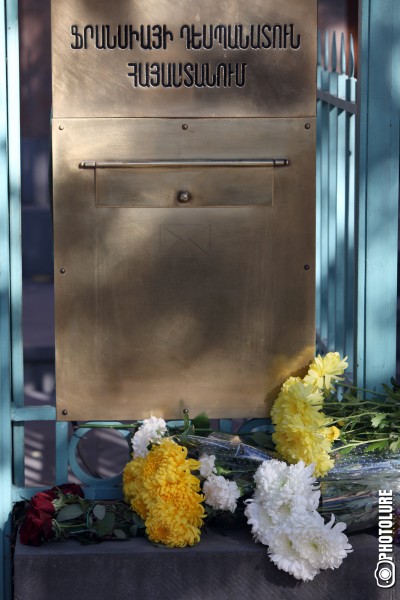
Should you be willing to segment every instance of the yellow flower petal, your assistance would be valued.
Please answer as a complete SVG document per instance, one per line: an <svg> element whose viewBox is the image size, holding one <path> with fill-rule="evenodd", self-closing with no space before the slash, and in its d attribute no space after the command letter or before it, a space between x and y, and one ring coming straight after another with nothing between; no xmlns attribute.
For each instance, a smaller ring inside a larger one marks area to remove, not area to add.
<svg viewBox="0 0 400 600"><path fill-rule="evenodd" d="M179 547L193 544L199 541L201 528L205 514L202 503L204 498L200 493L200 480L191 472L199 469L201 463L192 459L187 459L187 449L177 444L172 439L164 438L161 443L153 447L145 458L137 458L131 461L125 468L123 478L125 498L139 515L145 519L147 536L154 542Z"/></svg>
<svg viewBox="0 0 400 600"><path fill-rule="evenodd" d="M343 380L341 376L346 368L348 367L347 356L342 360L338 352L330 352L323 357L319 354L310 365L308 373L304 378L305 383L321 390L332 391L334 388L334 384Z"/></svg>

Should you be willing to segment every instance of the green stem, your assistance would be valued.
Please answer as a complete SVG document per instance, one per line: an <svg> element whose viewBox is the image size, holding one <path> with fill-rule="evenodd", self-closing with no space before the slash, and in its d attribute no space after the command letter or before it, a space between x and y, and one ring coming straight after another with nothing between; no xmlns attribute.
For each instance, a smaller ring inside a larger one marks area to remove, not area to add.
<svg viewBox="0 0 400 600"><path fill-rule="evenodd" d="M86 424L81 424L76 426L76 428L91 428L112 429L119 429L124 430L134 428L138 428L138 423L124 424L123 426L122 424L116 425L108 425L93 423L84 423Z"/></svg>
<svg viewBox="0 0 400 600"><path fill-rule="evenodd" d="M337 418L334 422L333 420L332 423L335 423L341 421L353 419L358 419L364 416L374 415L374 412L368 411L369 412L362 413L355 415L345 416Z"/></svg>
<svg viewBox="0 0 400 600"><path fill-rule="evenodd" d="M398 403L393 403L389 401L385 403L381 401L364 400L353 402L348 400L344 400L340 402L332 401L327 402L322 406L325 412L330 408L336 406L343 408L353 407L368 406L374 406L378 407L382 409L382 407L388 408L389 406L394 404L397 409Z"/></svg>
<svg viewBox="0 0 400 600"><path fill-rule="evenodd" d="M372 443L383 441L389 441L390 437L386 437L384 438L376 439L359 442L351 443L345 445L335 449L330 452L331 453L339 452L345 449L345 448L354 447L367 444Z"/></svg>
<svg viewBox="0 0 400 600"><path fill-rule="evenodd" d="M352 384L340 383L341 387L345 387L351 389L352 389L363 392L369 393L373 395L384 397L387 397L387 394L380 393L366 388L363 388L351 385Z"/></svg>

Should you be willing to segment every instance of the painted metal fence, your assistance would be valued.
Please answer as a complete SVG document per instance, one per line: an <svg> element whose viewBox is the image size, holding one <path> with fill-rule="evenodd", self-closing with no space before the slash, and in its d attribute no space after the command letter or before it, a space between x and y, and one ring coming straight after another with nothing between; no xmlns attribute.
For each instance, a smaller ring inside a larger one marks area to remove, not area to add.
<svg viewBox="0 0 400 600"><path fill-rule="evenodd" d="M23 375L21 323L22 281L21 272L22 267L20 236L20 143L19 116L19 59L18 36L18 3L14 0L1 0L0 5L0 558L0 596L6 600L11 599L11 549L9 536L11 531L11 513L13 501L12 456L12 430L11 405L21 406L23 399ZM16 443L23 449L23 440L17 428L14 433Z"/></svg>
<svg viewBox="0 0 400 600"><path fill-rule="evenodd" d="M343 38L338 50L335 37L321 39L318 64L317 165L317 329L320 349L334 349L349 356L354 374L361 385L376 386L395 372L396 281L397 261L397 204L399 184L399 149L400 59L398 48L400 41L400 17L395 0L361 0L359 83L354 79L354 54L351 46L346 57ZM56 431L56 484L68 480L70 469L87 484L87 496L101 498L116 497L117 479L101 480L84 472L75 455L80 437L86 434L84 428L71 437L71 427L66 423L57 423L54 406L24 407L23 397L21 302L19 111L17 0L0 0L0 394L0 597L11 600L11 558L9 538L12 504L35 493L36 489L25 487L23 442L25 423L33 421L52 421ZM222 422L223 427L229 427L229 422Z"/></svg>
<svg viewBox="0 0 400 600"><path fill-rule="evenodd" d="M350 378L353 371L354 357L355 243L355 176L357 93L357 81L354 76L355 64L353 39L350 35L349 51L346 55L345 35L341 33L340 48L337 47L337 37L334 31L330 37L328 33L318 38L317 101L317 228L316 243L317 247L316 314L317 344L321 351L336 350L343 356L348 355Z"/></svg>

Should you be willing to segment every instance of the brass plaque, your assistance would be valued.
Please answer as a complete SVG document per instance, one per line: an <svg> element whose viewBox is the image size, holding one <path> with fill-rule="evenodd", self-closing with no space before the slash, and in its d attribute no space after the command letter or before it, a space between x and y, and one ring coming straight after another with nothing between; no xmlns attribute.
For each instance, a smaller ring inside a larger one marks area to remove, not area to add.
<svg viewBox="0 0 400 600"><path fill-rule="evenodd" d="M204 410L212 417L264 417L281 381L305 366L314 354L314 338L315 118L190 119L148 118L73 118L53 119L54 203L56 322L57 415L60 420L106 420L144 418L151 414L178 419L186 406L192 416ZM223 2L223 7L232 7L232 2ZM189 196L178 200L182 192Z"/></svg>
<svg viewBox="0 0 400 600"><path fill-rule="evenodd" d="M184 407L193 415L204 410L212 417L264 417L282 380L302 369L314 354L314 297L316 0L219 0L120 0L115 4L104 0L52 0L54 220L55 254L57 413L60 420L120 420L149 417L150 413L167 418L181 418Z"/></svg>
<svg viewBox="0 0 400 600"><path fill-rule="evenodd" d="M217 0L120 0L116 3L105 0L52 0L53 115L58 118L95 117L301 117L315 115L316 43L316 0Z"/></svg>
<svg viewBox="0 0 400 600"><path fill-rule="evenodd" d="M125 166L107 168L107 164L99 167L93 166L93 185L97 207L163 207L192 209L203 206L243 206L251 202L252 205L271 205L273 197L273 183L275 169L273 165L264 166L262 162L257 166L248 166L240 161L232 161L224 166L217 166L210 161L203 161L204 167L199 166L199 161L186 162L178 160L169 167L162 163L158 167L153 165L155 161L150 161L143 166L129 168L129 163ZM204 172L208 171L206 178Z"/></svg>

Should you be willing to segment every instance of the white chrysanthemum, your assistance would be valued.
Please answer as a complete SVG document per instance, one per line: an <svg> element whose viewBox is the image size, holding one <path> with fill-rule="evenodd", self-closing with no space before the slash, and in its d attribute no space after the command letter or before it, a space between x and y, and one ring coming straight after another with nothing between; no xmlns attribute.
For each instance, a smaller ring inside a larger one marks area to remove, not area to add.
<svg viewBox="0 0 400 600"><path fill-rule="evenodd" d="M346 527L345 523L339 522L334 525L335 519L333 515L329 523L325 523L323 518L316 512L299 515L294 516L287 524L292 533L293 546L298 553L312 565L318 569L338 568L343 560L352 549L347 537L343 532Z"/></svg>
<svg viewBox="0 0 400 600"><path fill-rule="evenodd" d="M253 499L246 502L245 514L256 540L269 546L269 556L279 569L286 571L297 579L307 581L313 579L320 569L337 568L352 549L343 531L347 525L343 523L334 524L334 516L328 524L316 511L320 497L320 491L315 489L314 465L306 466L302 460L294 465L289 465L277 460L271 460L263 463L258 469L254 477L256 489Z"/></svg>
<svg viewBox="0 0 400 600"><path fill-rule="evenodd" d="M290 574L298 580L309 581L313 579L318 574L319 569L315 567L305 558L304 559L294 546L291 531L287 527L275 528L275 538L270 542L268 554L271 560L278 568Z"/></svg>
<svg viewBox="0 0 400 600"><path fill-rule="evenodd" d="M244 511L248 523L251 527L251 530L255 540L265 545L270 545L275 536L275 526L269 511L260 501L256 493L252 499L246 501L246 507Z"/></svg>
<svg viewBox="0 0 400 600"><path fill-rule="evenodd" d="M166 423L163 419L152 416L150 418L145 420L133 437L132 445L134 458L141 457L145 457L148 453L148 447L151 443L155 443L161 439L167 431Z"/></svg>
<svg viewBox="0 0 400 600"><path fill-rule="evenodd" d="M200 466L200 473L203 477L207 478L209 477L214 473L216 473L215 462L216 458L215 455L208 455L204 454L199 458Z"/></svg>
<svg viewBox="0 0 400 600"><path fill-rule="evenodd" d="M208 505L217 510L228 510L233 513L235 510L237 501L240 496L240 491L236 483L236 482L228 480L222 476L211 474L209 478L204 483L203 488L203 492L205 496L205 501Z"/></svg>
<svg viewBox="0 0 400 600"><path fill-rule="evenodd" d="M288 465L282 461L274 460L270 461L266 461L258 468L254 477L257 487L257 493L261 502L269 513L275 524L280 523L291 515L293 511L313 511L318 507L320 496L320 492L316 490L314 484L316 480L312 475L314 469L314 465L305 466L303 460L294 465Z"/></svg>

